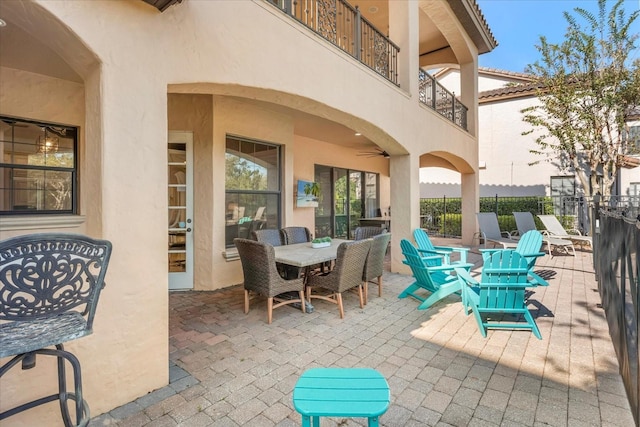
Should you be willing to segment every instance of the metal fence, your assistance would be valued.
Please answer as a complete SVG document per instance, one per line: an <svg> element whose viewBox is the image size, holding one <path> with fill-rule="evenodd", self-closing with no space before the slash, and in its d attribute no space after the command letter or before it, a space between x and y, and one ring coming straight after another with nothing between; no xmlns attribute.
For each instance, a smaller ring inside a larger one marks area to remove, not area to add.
<svg viewBox="0 0 640 427"><path fill-rule="evenodd" d="M592 212L595 219L593 229L593 252L594 266L603 308L608 322L610 335L618 358L620 373L623 379L628 399L637 425L640 421L640 373L638 339L640 312L638 293L640 285L640 217L632 218L618 210L604 209L597 209L594 202Z"/></svg>
<svg viewBox="0 0 640 427"><path fill-rule="evenodd" d="M557 216L562 224L567 229L577 229L583 234L588 235L592 234L590 206L616 212L628 218L635 218L640 212L640 196L621 196L595 197L591 198L567 196L539 197L535 196L523 197L480 197L480 212L493 212L497 214L501 231L511 232L517 229L513 212L530 211L534 216L540 214L553 214ZM425 198L420 201L420 227L428 230L430 234L443 237L461 237L461 198ZM539 229L544 229L541 222L535 217Z"/></svg>

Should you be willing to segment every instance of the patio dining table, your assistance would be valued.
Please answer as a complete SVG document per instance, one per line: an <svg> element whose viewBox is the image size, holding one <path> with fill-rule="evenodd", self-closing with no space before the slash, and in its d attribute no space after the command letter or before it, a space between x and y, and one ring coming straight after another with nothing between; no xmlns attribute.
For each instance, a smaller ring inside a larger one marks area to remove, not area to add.
<svg viewBox="0 0 640 427"><path fill-rule="evenodd" d="M306 267L335 260L337 257L337 249L340 244L344 242L349 242L349 240L339 239L332 239L330 246L318 248L313 248L311 242L300 243L287 245L278 246L274 247L276 262L299 267Z"/></svg>
<svg viewBox="0 0 640 427"><path fill-rule="evenodd" d="M332 239L329 246L318 248L313 248L311 242L307 242L287 245L277 246L274 247L276 262L302 268L333 261L337 258L337 249L340 244L350 240L338 239ZM309 301L305 301L306 313L313 313L314 307ZM287 293L279 295L282 298L296 298L295 293ZM299 308L298 304L296 303L291 305L295 308Z"/></svg>

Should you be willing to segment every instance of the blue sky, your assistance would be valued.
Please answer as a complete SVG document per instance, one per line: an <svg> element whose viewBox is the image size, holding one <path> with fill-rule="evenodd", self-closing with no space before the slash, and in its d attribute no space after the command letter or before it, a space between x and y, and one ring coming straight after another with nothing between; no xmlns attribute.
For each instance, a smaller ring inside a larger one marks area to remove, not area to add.
<svg viewBox="0 0 640 427"><path fill-rule="evenodd" d="M538 44L540 35L546 36L549 42L558 43L563 40L567 24L563 16L564 11L573 12L575 7L581 7L596 14L598 8L596 0L477 0L480 7L494 35L498 42L498 46L492 52L479 56L479 66L518 72L523 72L527 64L535 62L539 57L539 53L534 46ZM640 8L640 0L625 0L624 4L627 15ZM635 20L634 33L640 33L640 18ZM640 57L640 49L635 49L634 58ZM614 2L610 0L609 7ZM635 43L640 45L640 40Z"/></svg>

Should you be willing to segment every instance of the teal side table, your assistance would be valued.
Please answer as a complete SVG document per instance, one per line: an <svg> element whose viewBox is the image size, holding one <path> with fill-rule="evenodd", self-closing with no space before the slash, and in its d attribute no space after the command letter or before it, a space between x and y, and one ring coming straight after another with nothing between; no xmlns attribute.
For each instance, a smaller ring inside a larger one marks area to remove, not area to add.
<svg viewBox="0 0 640 427"><path fill-rule="evenodd" d="M320 427L320 417L363 417L368 418L368 427L379 427L379 416L387 411L390 401L390 393L387 381L378 371L368 368L313 368L304 372L295 385L293 392L293 401L296 411L302 415L302 427L311 427L311 420L313 420L313 427Z"/></svg>

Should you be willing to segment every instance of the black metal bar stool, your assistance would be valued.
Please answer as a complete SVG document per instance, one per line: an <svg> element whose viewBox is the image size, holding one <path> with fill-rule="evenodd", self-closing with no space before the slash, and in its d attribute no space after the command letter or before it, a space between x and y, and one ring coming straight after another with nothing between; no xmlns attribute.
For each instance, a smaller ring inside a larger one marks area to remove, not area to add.
<svg viewBox="0 0 640 427"><path fill-rule="evenodd" d="M0 358L14 356L0 368L0 378L13 367L20 364L23 370L35 368L37 355L55 356L57 360L58 374L58 392L17 406L0 413L0 420L37 406L58 400L65 426L84 426L88 424L90 416L88 405L83 398L80 362L76 356L64 349L63 343L91 334L93 320L100 292L104 285L104 280L112 248L110 241L93 239L82 235L49 233L22 236L0 241L0 321L5 322L0 324ZM65 371L65 361L69 362L73 370L74 392L67 391ZM69 400L75 401L75 423L69 407Z"/></svg>

